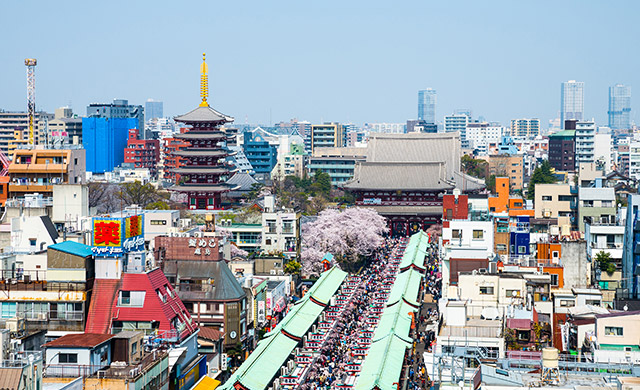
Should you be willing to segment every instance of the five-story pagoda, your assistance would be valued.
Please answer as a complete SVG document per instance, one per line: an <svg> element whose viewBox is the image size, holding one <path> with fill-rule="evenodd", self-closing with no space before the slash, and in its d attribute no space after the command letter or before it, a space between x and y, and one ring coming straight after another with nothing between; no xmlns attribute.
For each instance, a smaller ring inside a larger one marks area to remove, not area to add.
<svg viewBox="0 0 640 390"><path fill-rule="evenodd" d="M197 108L183 115L175 117L174 120L191 127L186 133L177 134L173 137L189 142L190 146L181 150L174 151L173 155L182 157L186 160L185 165L172 171L180 177L179 183L169 189L187 195L189 209L197 209L210 210L222 208L221 203L221 194L231 190L235 187L225 182L233 171L225 164L225 160L230 154L223 144L227 139L226 133L220 128L223 124L233 122L233 118L220 113L209 106L207 101L208 95L208 68L203 53L203 62L201 66L201 95L202 101Z"/></svg>

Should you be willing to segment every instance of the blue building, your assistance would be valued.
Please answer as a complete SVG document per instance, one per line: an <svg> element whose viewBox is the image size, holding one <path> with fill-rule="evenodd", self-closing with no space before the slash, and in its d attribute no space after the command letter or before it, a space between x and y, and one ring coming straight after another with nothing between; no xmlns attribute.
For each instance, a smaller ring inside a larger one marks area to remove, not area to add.
<svg viewBox="0 0 640 390"><path fill-rule="evenodd" d="M615 298L626 298L637 299L640 291L640 216L639 212L640 204L640 195L636 194L629 194L627 200L627 213L623 248L622 267L622 284L623 292L622 296L618 296Z"/></svg>
<svg viewBox="0 0 640 390"><path fill-rule="evenodd" d="M82 119L83 137L83 146L86 151L86 172L101 173L109 172L124 162L124 150L127 145L129 129L137 128L139 121L135 118L105 118L91 117Z"/></svg>
<svg viewBox="0 0 640 390"><path fill-rule="evenodd" d="M244 135L243 149L246 157L253 168L256 175L270 175L277 162L277 145L271 145L269 141L265 136L262 131L253 131L251 132L245 132Z"/></svg>
<svg viewBox="0 0 640 390"><path fill-rule="evenodd" d="M418 93L418 119L424 121L429 124L435 124L436 91L430 87L425 90L420 90Z"/></svg>
<svg viewBox="0 0 640 390"><path fill-rule="evenodd" d="M530 216L517 216L511 221L510 232L510 258L517 258L531 255L530 246Z"/></svg>
<svg viewBox="0 0 640 390"><path fill-rule="evenodd" d="M630 129L631 127L630 115L631 109L631 87L620 84L618 84L609 88L609 101L608 118L609 116L608 124L610 128L614 130L623 129Z"/></svg>

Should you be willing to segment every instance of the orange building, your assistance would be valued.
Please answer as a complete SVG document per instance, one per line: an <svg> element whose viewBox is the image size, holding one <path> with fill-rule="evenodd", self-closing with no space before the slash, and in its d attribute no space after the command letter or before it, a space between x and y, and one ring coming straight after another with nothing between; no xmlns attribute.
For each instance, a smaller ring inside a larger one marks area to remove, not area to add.
<svg viewBox="0 0 640 390"><path fill-rule="evenodd" d="M8 198L8 191L9 177L7 176L0 176L0 207L4 207Z"/></svg>
<svg viewBox="0 0 640 390"><path fill-rule="evenodd" d="M506 212L508 204L510 191L509 188L509 177L495 177L495 188L496 196L489 196L488 201L489 211L493 213L499 213Z"/></svg>

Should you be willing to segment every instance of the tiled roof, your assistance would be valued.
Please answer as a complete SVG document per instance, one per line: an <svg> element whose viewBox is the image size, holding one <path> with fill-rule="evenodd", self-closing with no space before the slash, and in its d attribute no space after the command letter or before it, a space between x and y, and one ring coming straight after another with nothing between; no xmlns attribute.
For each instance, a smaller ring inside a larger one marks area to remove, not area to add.
<svg viewBox="0 0 640 390"><path fill-rule="evenodd" d="M354 189L409 190L440 190L453 189L454 187L452 183L446 180L446 168L444 162L363 162L356 165L353 179L344 185L345 188Z"/></svg>
<svg viewBox="0 0 640 390"><path fill-rule="evenodd" d="M198 334L198 338L203 338L209 340L216 341L224 337L224 332L208 327L199 327L200 331Z"/></svg>
<svg viewBox="0 0 640 390"><path fill-rule="evenodd" d="M241 286L224 261L167 261L165 264L165 274L174 276L177 272L180 279L210 279L215 281L209 292L197 291L191 292L181 291L180 294L184 299L196 295L208 300L233 301L238 300L246 296L244 291Z"/></svg>
<svg viewBox="0 0 640 390"><path fill-rule="evenodd" d="M212 122L225 123L232 122L234 118L223 114L208 106L204 107L199 107L183 115L177 116L173 119L177 122L189 123L198 122Z"/></svg>
<svg viewBox="0 0 640 390"><path fill-rule="evenodd" d="M92 256L92 251L90 246L76 242L72 241L65 241L60 243L48 246L49 249L53 249L70 254L81 257L87 257Z"/></svg>
<svg viewBox="0 0 640 390"><path fill-rule="evenodd" d="M43 345L45 347L49 348L54 347L66 347L93 348L111 339L114 336L110 334L80 333L82 334L68 334Z"/></svg>

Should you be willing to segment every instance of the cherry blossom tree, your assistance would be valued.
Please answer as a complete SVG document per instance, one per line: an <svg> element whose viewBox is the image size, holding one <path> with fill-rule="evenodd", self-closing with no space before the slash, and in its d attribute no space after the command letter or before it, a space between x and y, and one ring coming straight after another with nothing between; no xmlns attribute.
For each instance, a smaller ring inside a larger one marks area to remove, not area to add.
<svg viewBox="0 0 640 390"><path fill-rule="evenodd" d="M232 258L237 257L248 257L248 252L237 247L237 245L232 240L232 233L229 229L220 227L216 227L216 231L221 234L224 239L230 243L230 254Z"/></svg>
<svg viewBox="0 0 640 390"><path fill-rule="evenodd" d="M361 262L363 258L372 254L383 242L383 234L388 232L386 219L371 209L354 207L341 211L333 209L328 209L321 212L315 222L303 225L302 254L302 275L319 275L322 269L321 260L326 253L334 254L334 260L342 269L351 270Z"/></svg>

